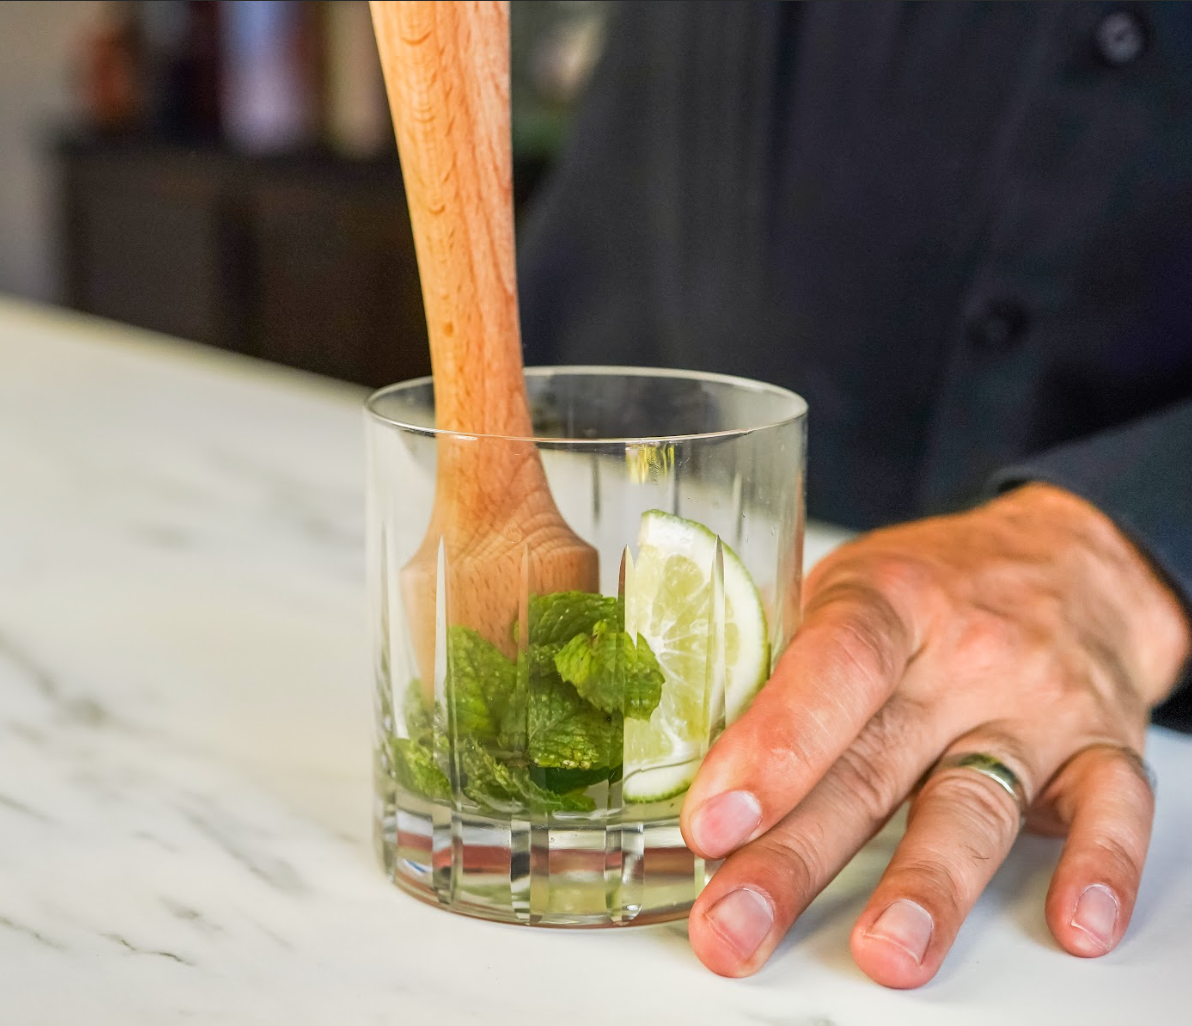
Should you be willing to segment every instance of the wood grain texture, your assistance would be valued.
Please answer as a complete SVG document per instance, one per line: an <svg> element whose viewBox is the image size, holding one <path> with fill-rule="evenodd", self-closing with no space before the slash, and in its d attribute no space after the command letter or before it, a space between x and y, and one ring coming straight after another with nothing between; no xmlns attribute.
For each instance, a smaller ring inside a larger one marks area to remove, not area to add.
<svg viewBox="0 0 1192 1026"><path fill-rule="evenodd" d="M384 67L421 275L435 379L437 426L445 430L524 436L531 430L521 379L522 369L515 272L509 98L508 4L492 2L375 2L371 5Z"/></svg>
<svg viewBox="0 0 1192 1026"><path fill-rule="evenodd" d="M570 530L555 508L532 434L525 392L516 293L509 94L509 12L507 3L373 0L371 7L399 149L425 303L435 388L437 428L479 437L439 437L435 506L424 543L403 573L403 593L421 673L429 685L432 675L436 600L446 603L447 623L473 627L511 654L509 627L528 594L570 589L597 590L597 553ZM445 562L447 595L435 594L440 548Z"/></svg>

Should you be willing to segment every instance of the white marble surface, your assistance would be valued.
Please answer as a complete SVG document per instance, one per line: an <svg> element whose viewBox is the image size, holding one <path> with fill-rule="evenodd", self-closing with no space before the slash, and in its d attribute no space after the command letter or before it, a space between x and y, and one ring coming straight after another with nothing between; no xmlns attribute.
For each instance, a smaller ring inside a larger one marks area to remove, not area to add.
<svg viewBox="0 0 1192 1026"><path fill-rule="evenodd" d="M1067 957L1050 941L1040 912L1055 843L1025 838L976 910L938 980L916 993L895 993L873 985L850 963L848 929L889 852L897 828L878 838L808 912L768 968L750 981L725 981L703 970L687 948L684 925L576 934L499 926L446 915L394 891L374 864L369 833L369 691L363 592L361 394L357 390L89 320L0 300L0 1024L353 1023L657 1022L810 1024L1186 1022L1192 945L1192 741L1156 731L1149 751L1161 778L1155 843L1134 925L1119 952L1097 963ZM816 552L834 539L813 533Z"/></svg>

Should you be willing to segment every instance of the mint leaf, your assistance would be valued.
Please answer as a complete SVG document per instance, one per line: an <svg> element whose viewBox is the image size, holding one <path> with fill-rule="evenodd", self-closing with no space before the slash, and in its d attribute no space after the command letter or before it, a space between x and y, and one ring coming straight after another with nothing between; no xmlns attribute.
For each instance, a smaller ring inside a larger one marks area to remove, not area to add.
<svg viewBox="0 0 1192 1026"><path fill-rule="evenodd" d="M554 684L532 693L529 697L526 716L527 754L540 767L590 770L600 767L611 767L621 763L622 725L620 714L606 714L581 698L574 689L556 678Z"/></svg>
<svg viewBox="0 0 1192 1026"><path fill-rule="evenodd" d="M529 765L530 778L540 786L548 790L561 794L585 789L594 784L621 779L622 769L620 765L613 768L606 767L596 767L588 770L542 767Z"/></svg>
<svg viewBox="0 0 1192 1026"><path fill-rule="evenodd" d="M433 733L433 716L424 698L421 681L416 678L411 680L405 692L402 705L403 722L407 736L412 740L419 743L430 743Z"/></svg>
<svg viewBox="0 0 1192 1026"><path fill-rule="evenodd" d="M507 752L524 754L527 744L526 722L529 696L545 689L558 686L560 682L553 662L557 646L532 645L519 654L516 670L517 684L502 713L497 735L498 745Z"/></svg>
<svg viewBox="0 0 1192 1026"><path fill-rule="evenodd" d="M624 672L624 715L633 718L648 719L659 704L665 679L657 660L646 639L639 633L635 641L623 630L619 635L623 640L622 649L625 661Z"/></svg>
<svg viewBox="0 0 1192 1026"><path fill-rule="evenodd" d="M407 790L436 800L451 800L451 789L449 780L437 763L431 749L409 739L393 738L391 745L392 762L397 782Z"/></svg>
<svg viewBox="0 0 1192 1026"><path fill-rule="evenodd" d="M497 739L508 706L517 688L517 667L493 645L472 629L453 625L447 632L448 653L447 680L448 706L453 729L461 735L491 740Z"/></svg>
<svg viewBox="0 0 1192 1026"><path fill-rule="evenodd" d="M550 791L566 792L598 780L606 780L621 761L620 717L613 719L580 699L573 688L560 677L556 665L559 647L555 645L532 645L519 656L519 688L507 706L497 741L505 751L521 754L544 767L573 769L585 776L584 781L570 785L543 783ZM535 782L544 783L536 774Z"/></svg>
<svg viewBox="0 0 1192 1026"><path fill-rule="evenodd" d="M524 755L527 745L526 719L527 713L527 691L523 688L518 688L507 705L499 722L496 740L498 747L504 751L516 755Z"/></svg>
<svg viewBox="0 0 1192 1026"><path fill-rule="evenodd" d="M481 744L472 739L460 738L457 748L460 768L463 778L462 791L479 804L490 807L496 804L515 802L520 798L512 774L508 766L494 758Z"/></svg>
<svg viewBox="0 0 1192 1026"><path fill-rule="evenodd" d="M639 634L635 643L628 634L604 620L595 624L590 633L575 636L555 655L554 664L562 679L573 685L580 696L607 713L621 712L628 717L648 719L660 701L664 679L655 657L644 638Z"/></svg>
<svg viewBox="0 0 1192 1026"><path fill-rule="evenodd" d="M565 592L531 599L528 640L515 664L475 631L458 626L449 629L447 694L451 736L456 740L463 791L487 808L527 807L546 810L590 810L594 805L581 789L616 776L622 760L622 698L610 699L608 677L620 682L617 667L626 660L616 652L624 618L619 600L581 592ZM559 656L566 643L577 637L589 647L585 676L602 685L592 691L606 708L598 708L560 676ZM428 720L424 704L408 713L421 730ZM649 694L630 703L635 710L651 699ZM594 635L609 636L595 647ZM640 662L635 653L630 658L633 668ZM435 741L444 731L431 731ZM635 686L634 695L648 689Z"/></svg>
<svg viewBox="0 0 1192 1026"><path fill-rule="evenodd" d="M589 634L599 621L624 622L619 599L580 591L568 591L530 597L528 611L530 645L563 645L579 634Z"/></svg>
<svg viewBox="0 0 1192 1026"><path fill-rule="evenodd" d="M549 683L557 676L555 656L560 646L552 644L532 644L522 655L526 663L526 676L531 688Z"/></svg>
<svg viewBox="0 0 1192 1026"><path fill-rule="evenodd" d="M478 743L470 739L462 739L459 748L461 768L465 779L462 791L480 805L498 811L507 812L510 805L541 811L592 811L595 807L594 801L581 793L558 794L544 788L535 783L526 767L504 764L497 760Z"/></svg>

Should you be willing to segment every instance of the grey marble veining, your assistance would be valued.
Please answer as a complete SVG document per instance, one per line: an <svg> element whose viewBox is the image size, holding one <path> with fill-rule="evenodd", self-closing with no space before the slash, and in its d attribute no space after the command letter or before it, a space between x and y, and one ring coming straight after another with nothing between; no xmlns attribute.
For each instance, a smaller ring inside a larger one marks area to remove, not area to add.
<svg viewBox="0 0 1192 1026"><path fill-rule="evenodd" d="M363 586L362 435L359 391L95 321L0 300L0 1026L89 1023L593 1023L941 1023L1181 1021L1186 966L1192 958L1192 796L1192 742L1156 731L1150 752L1163 780L1153 854L1132 932L1119 952L1099 965L1066 957L1048 940L1040 911L1055 842L1025 838L974 914L937 982L911 995L884 991L863 978L847 957L847 930L889 854L897 824L871 844L803 918L767 969L750 981L723 981L703 971L687 948L684 925L592 933L544 932L465 920L419 904L391 889L375 864L369 834L371 716ZM835 536L812 531L808 549L822 552Z"/></svg>

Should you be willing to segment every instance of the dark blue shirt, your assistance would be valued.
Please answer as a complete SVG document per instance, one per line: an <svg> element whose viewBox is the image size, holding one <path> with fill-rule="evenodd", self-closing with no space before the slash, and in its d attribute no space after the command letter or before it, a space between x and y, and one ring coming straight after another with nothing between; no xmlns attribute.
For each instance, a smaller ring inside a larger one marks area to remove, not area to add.
<svg viewBox="0 0 1192 1026"><path fill-rule="evenodd" d="M811 404L808 498L810 515L860 528L962 507L1027 477L1051 480L1095 501L1134 539L1187 603L1192 599L1192 5L1097 3L648 3L620 3L566 153L521 240L520 277L527 361L651 364L716 370L773 380L799 391ZM1160 716L1188 722L1192 712L1177 701Z"/></svg>

